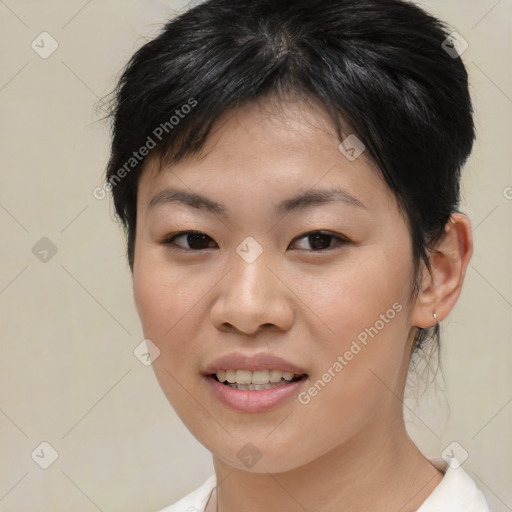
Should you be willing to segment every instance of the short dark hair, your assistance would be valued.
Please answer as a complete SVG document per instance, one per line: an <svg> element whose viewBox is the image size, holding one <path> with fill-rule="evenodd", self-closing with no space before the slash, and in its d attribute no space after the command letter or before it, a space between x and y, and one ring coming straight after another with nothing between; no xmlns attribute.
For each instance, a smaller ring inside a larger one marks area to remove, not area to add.
<svg viewBox="0 0 512 512"><path fill-rule="evenodd" d="M416 272L421 259L429 267L428 252L440 238L451 214L458 208L460 171L471 151L475 135L467 73L461 58L445 51L443 43L451 33L447 25L412 3L401 0L207 0L168 22L159 35L142 46L128 62L114 92L111 110L112 126L112 143L106 178L112 189L115 210L126 231L128 263L133 272L138 181L149 149L168 163L175 162L202 149L213 125L225 111L268 96L282 100L291 96L320 101L331 118L340 140L343 134L354 133L362 142L393 192L410 229ZM437 324L434 330L419 330L414 345L415 350L433 333L439 338L439 328Z"/></svg>

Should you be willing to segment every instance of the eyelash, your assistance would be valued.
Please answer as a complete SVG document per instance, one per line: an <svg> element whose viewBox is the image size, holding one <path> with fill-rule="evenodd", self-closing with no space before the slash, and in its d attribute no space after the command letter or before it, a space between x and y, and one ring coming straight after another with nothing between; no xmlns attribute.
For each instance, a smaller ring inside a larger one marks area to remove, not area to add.
<svg viewBox="0 0 512 512"><path fill-rule="evenodd" d="M201 235L213 241L209 236L204 233L199 231L190 230L188 231L181 231L168 236L160 243L164 245L171 247L173 250L189 252L200 252L206 249L189 249L178 246L173 242L181 236L194 235ZM342 246L351 243L349 239L340 235L335 234L331 232L322 230L317 230L305 233L295 238L292 242L318 234L331 238L336 238L340 241L338 245ZM323 252L330 251L337 246L336 245L328 247L327 249L299 249L299 250L311 252Z"/></svg>

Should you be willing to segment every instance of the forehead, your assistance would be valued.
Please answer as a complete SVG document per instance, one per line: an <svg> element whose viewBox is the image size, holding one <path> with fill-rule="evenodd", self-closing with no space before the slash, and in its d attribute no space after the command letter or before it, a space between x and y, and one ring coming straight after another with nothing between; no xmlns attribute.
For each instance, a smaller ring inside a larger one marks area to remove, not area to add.
<svg viewBox="0 0 512 512"><path fill-rule="evenodd" d="M352 162L338 147L340 142L331 119L319 104L300 101L278 102L272 99L254 102L224 113L216 122L203 148L196 154L189 155L178 162L167 164L156 154L150 155L145 163L138 190L138 208L147 208L155 195L171 185L178 186L181 190L212 192L217 196L235 192L233 199L262 200L266 197L289 196L296 192L322 187L341 186L364 203L385 203L388 207L394 203L394 195L365 151ZM347 127L342 137L354 136Z"/></svg>

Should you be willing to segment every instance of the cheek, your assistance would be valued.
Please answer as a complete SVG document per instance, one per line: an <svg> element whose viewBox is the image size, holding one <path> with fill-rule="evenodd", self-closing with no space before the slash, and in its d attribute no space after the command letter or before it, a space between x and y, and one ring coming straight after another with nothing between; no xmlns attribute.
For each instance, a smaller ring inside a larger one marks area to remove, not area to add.
<svg viewBox="0 0 512 512"><path fill-rule="evenodd" d="M316 315L318 328L332 335L319 339L340 340L351 339L377 322L377 327L382 330L382 321L385 321L387 331L390 324L395 324L396 310L401 309L400 316L404 318L412 285L413 266L406 247L398 252L386 251L386 248L371 246L355 252L351 256L323 269L321 273L309 274L303 273L292 276L299 295ZM393 322L387 322L389 316ZM381 320L381 314L386 317Z"/></svg>
<svg viewBox="0 0 512 512"><path fill-rule="evenodd" d="M173 310L172 306L169 302L170 297L168 292L162 284L161 275L157 267L149 264L144 259L139 257L136 261L134 268L133 281L133 289L135 305L142 324L145 336L151 338L155 338L156 343L163 331L171 326L167 324L170 320L168 313Z"/></svg>
<svg viewBox="0 0 512 512"><path fill-rule="evenodd" d="M358 261L345 260L344 265L329 273L329 278L316 283L316 291L309 294L308 302L317 313L320 321L316 321L309 336L315 341L315 357L313 361L315 378L321 380L316 388L321 389L322 398L318 402L331 400L347 407L356 415L364 410L364 403L370 404L378 402L379 390L387 394L384 384L378 382L378 377L395 388L408 361L407 341L409 312L410 308L408 301L412 279L413 267L408 257L407 248L393 256L381 250L377 255L370 249L365 257L360 251ZM303 293L307 294L313 283L302 279ZM305 400L319 391L312 389Z"/></svg>
<svg viewBox="0 0 512 512"><path fill-rule="evenodd" d="M185 422L192 411L189 411L190 399L189 393L194 393L194 388L197 384L196 376L184 362L194 361L197 357L197 347L187 341L191 336L191 332L198 324L198 318L194 316L197 297L193 287L182 272L172 271L169 266L155 260L148 249L147 253L139 257L134 266L133 281L134 299L145 337L151 340L160 349L160 354L154 361L152 366L161 387L168 399Z"/></svg>
<svg viewBox="0 0 512 512"><path fill-rule="evenodd" d="M180 395L181 385L171 377L177 377L179 382L191 389L197 385L195 371L190 371L202 351L195 341L199 337L198 332L205 321L204 300L218 277L215 273L199 275L193 266L186 268L171 265L163 259L158 250L148 247L145 253L140 255L134 266L133 283L134 299L145 337L151 340L160 349L160 354L153 364L157 377L169 400L173 403L188 398ZM144 252L141 247L140 253Z"/></svg>
<svg viewBox="0 0 512 512"><path fill-rule="evenodd" d="M150 247L140 247L136 255L133 276L133 290L134 300L146 337L153 336L157 344L172 334L181 318L186 319L197 299L186 273L163 262L158 250Z"/></svg>

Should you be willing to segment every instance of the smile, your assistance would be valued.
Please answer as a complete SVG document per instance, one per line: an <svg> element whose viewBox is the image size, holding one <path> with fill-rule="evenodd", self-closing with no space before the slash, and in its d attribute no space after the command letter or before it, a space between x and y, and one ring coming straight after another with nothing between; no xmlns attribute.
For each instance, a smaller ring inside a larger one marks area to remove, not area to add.
<svg viewBox="0 0 512 512"><path fill-rule="evenodd" d="M301 379L305 375L300 375L289 372L284 372L276 369L251 371L249 370L237 369L239 370L220 370L215 373L215 378L220 382L234 389L247 390L251 391L256 390L266 390L286 385L290 383Z"/></svg>
<svg viewBox="0 0 512 512"><path fill-rule="evenodd" d="M264 412L283 404L291 397L297 395L307 379L306 373L301 375L271 370L260 370L253 372L246 370L231 370L225 371L221 370L205 377L214 398L224 405L239 412L250 413ZM262 384L253 383L254 373L256 382L267 381ZM250 384L238 383L239 377L242 382L246 382L250 380ZM271 376L274 381L279 377L279 381L271 382ZM219 372L222 379L222 382L218 376ZM228 375L230 380L235 382L228 382ZM240 377L237 373L241 372Z"/></svg>

